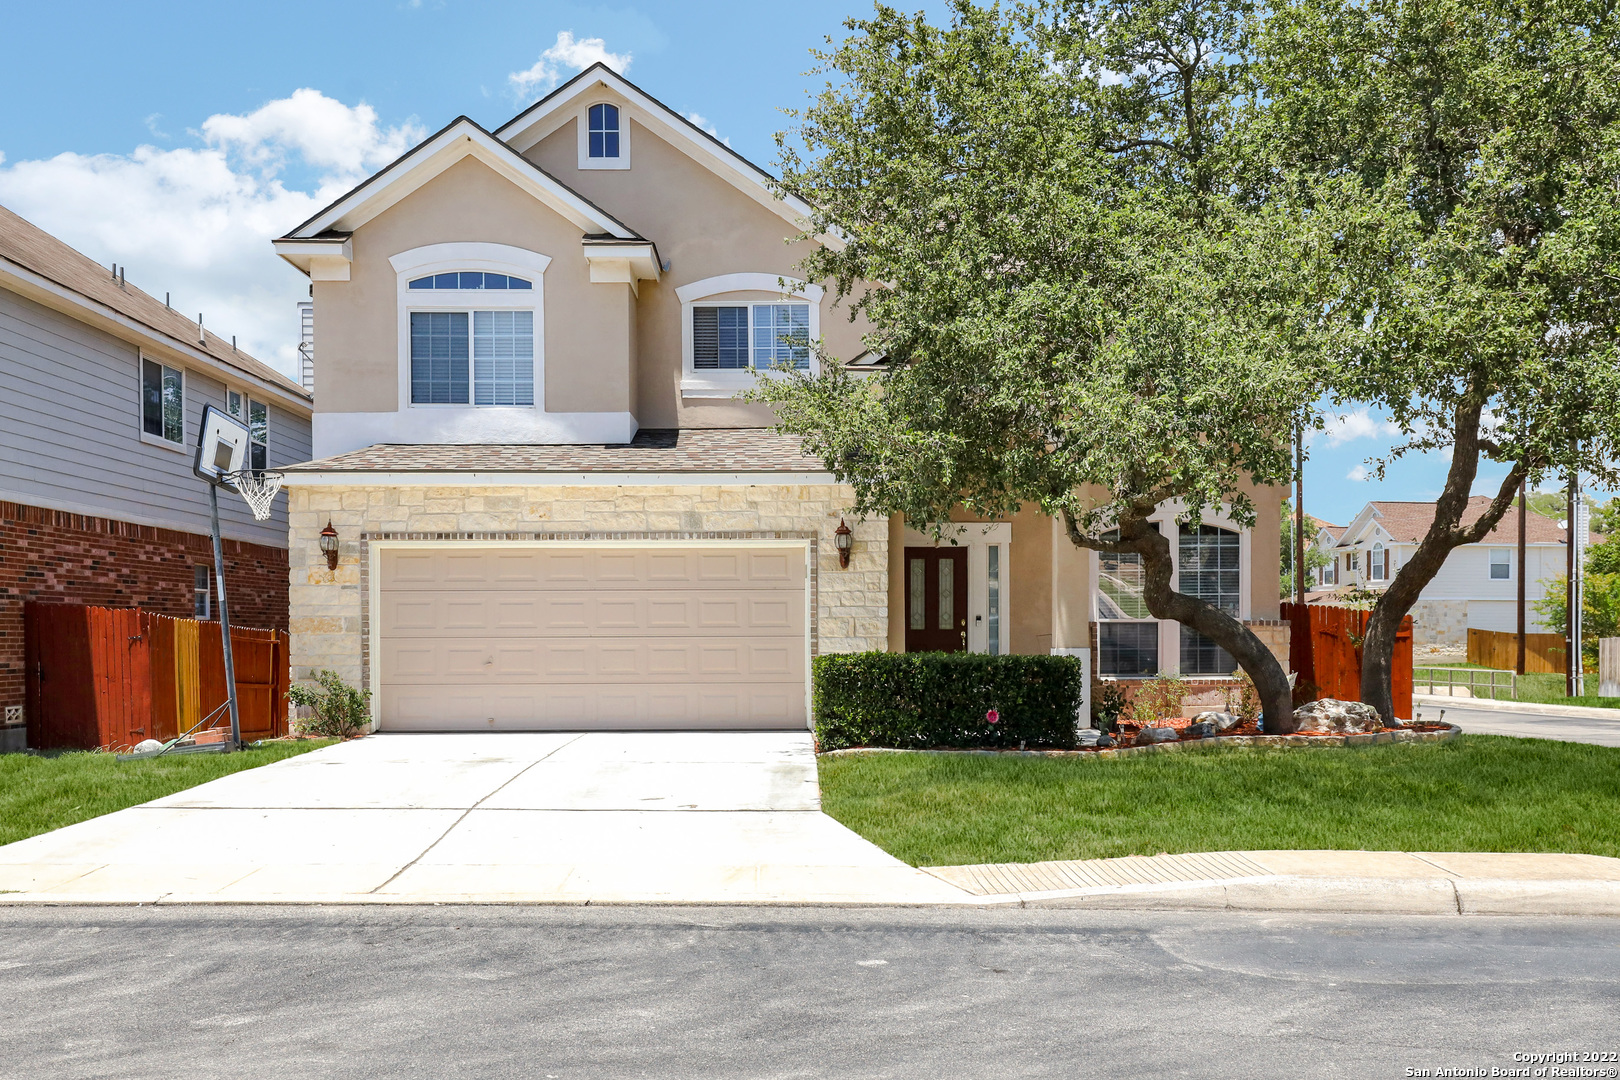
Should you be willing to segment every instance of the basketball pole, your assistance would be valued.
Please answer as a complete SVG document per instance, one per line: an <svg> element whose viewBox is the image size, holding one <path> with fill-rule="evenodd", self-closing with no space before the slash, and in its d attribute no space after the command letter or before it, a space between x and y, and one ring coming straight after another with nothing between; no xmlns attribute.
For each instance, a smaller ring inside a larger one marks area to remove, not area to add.
<svg viewBox="0 0 1620 1080"><path fill-rule="evenodd" d="M241 749L239 712L230 627L217 493L219 484L213 481L210 486L211 531L223 651L223 656L230 722L230 738L228 750L235 751Z"/></svg>

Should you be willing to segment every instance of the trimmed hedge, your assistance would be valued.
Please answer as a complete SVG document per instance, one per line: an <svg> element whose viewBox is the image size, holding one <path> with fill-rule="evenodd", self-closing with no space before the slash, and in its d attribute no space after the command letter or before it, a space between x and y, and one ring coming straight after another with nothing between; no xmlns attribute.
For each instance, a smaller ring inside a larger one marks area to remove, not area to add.
<svg viewBox="0 0 1620 1080"><path fill-rule="evenodd" d="M911 749L934 748L1017 748L1022 741L1028 748L1073 748L1084 691L1081 662L1073 656L995 656L961 653L866 653L817 656L813 668L813 704L816 736L822 751L860 746ZM987 722L986 713L994 708L1000 715L997 724Z"/></svg>

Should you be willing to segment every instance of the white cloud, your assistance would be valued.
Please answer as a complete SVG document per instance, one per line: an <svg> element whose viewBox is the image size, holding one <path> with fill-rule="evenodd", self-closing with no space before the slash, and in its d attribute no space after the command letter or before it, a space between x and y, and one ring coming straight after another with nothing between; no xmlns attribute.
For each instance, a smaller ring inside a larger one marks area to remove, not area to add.
<svg viewBox="0 0 1620 1080"><path fill-rule="evenodd" d="M695 111L684 114L685 118L699 128L729 147L731 145L729 139L721 137L716 127L700 114Z"/></svg>
<svg viewBox="0 0 1620 1080"><path fill-rule="evenodd" d="M273 254L269 241L302 221L425 134L416 124L383 128L369 105L346 106L313 90L300 90L248 114L210 116L195 134L200 145L167 149L144 145L127 154L61 154L53 158L0 164L0 203L99 262L127 264L130 282L158 297L170 292L175 308L192 316L201 311L210 330L238 338L245 350L291 374L295 369L297 326L295 302L307 295L307 281ZM295 163L310 180L291 185L276 175Z"/></svg>
<svg viewBox="0 0 1620 1080"><path fill-rule="evenodd" d="M1322 429L1310 435L1308 442L1313 445L1324 439L1329 447L1336 447L1348 442L1364 438L1393 438L1401 433L1395 424L1372 418L1368 408L1364 407L1353 411L1324 414Z"/></svg>
<svg viewBox="0 0 1620 1080"><path fill-rule="evenodd" d="M631 63L631 53L617 54L608 51L603 38L575 39L571 31L560 31L554 44L545 50L533 66L526 70L508 74L508 82L513 98L520 104L528 104L557 85L565 69L581 71L597 63L604 64L615 72L623 73Z"/></svg>
<svg viewBox="0 0 1620 1080"><path fill-rule="evenodd" d="M1346 475L1347 479L1354 482L1364 482L1370 479L1372 475L1371 471L1364 465L1358 464L1351 469Z"/></svg>

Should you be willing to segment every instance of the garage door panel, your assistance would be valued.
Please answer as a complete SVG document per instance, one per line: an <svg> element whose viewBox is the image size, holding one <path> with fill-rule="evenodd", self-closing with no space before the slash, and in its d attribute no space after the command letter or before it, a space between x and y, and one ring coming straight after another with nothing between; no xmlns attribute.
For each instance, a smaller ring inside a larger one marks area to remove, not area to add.
<svg viewBox="0 0 1620 1080"><path fill-rule="evenodd" d="M384 552L379 567L379 702L385 728L400 730L504 730L620 728L802 728L806 722L807 645L806 574L803 552L768 548L480 548Z"/></svg>
<svg viewBox="0 0 1620 1080"><path fill-rule="evenodd" d="M522 595L412 592L385 592L381 599L381 629L392 637L497 637L504 636L601 637L630 632L646 636L666 633L673 636L765 634L803 637L808 617L802 594L758 594L740 590L706 593L687 592L643 595L624 593L597 594L579 591Z"/></svg>
<svg viewBox="0 0 1620 1080"><path fill-rule="evenodd" d="M604 728L690 729L707 728L803 728L806 720L802 695L771 688L738 687L715 690L684 685L657 685L629 688L597 684L552 690L536 687L499 687L478 691L453 690L443 687L402 688L393 692L385 726L390 730L442 731L447 730L533 730L538 727L565 730Z"/></svg>
<svg viewBox="0 0 1620 1080"><path fill-rule="evenodd" d="M668 589L700 589L727 588L802 590L805 582L804 557L799 553L741 548L728 552L707 552L699 548L673 552L633 549L625 551L593 550L561 552L535 548L506 553L392 552L385 555L379 583L384 592L428 587L435 591L489 590L521 586L548 589L589 588L595 590L658 591Z"/></svg>
<svg viewBox="0 0 1620 1080"><path fill-rule="evenodd" d="M806 670L802 640L675 641L655 638L573 642L540 639L518 644L496 646L449 642L383 642L380 672L386 682L402 685L425 685L446 680L463 685L517 677L538 683L594 681L616 678L662 681L681 679L744 681L802 682Z"/></svg>

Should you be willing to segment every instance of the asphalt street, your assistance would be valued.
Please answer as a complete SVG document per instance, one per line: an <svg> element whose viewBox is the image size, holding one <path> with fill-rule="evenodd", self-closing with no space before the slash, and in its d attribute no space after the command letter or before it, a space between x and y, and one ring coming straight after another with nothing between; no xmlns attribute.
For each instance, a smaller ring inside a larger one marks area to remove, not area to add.
<svg viewBox="0 0 1620 1080"><path fill-rule="evenodd" d="M1438 720L1443 708L1445 722L1459 725L1467 734L1485 734L1548 739L1620 747L1620 709L1614 719L1540 714L1480 709L1426 703L1416 706L1425 720Z"/></svg>
<svg viewBox="0 0 1620 1080"><path fill-rule="evenodd" d="M1013 910L580 907L74 908L0 907L0 1074L8 1078L459 1077L1399 1077L1418 1069L1515 1067L1514 1054L1620 1050L1620 920L1261 915Z"/></svg>

